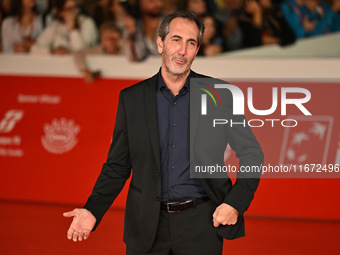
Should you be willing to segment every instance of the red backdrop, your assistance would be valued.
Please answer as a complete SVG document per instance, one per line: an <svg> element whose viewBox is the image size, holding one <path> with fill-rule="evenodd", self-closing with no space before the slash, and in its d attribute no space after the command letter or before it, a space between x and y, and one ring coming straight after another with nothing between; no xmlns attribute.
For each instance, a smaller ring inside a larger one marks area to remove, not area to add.
<svg viewBox="0 0 340 255"><path fill-rule="evenodd" d="M85 202L105 160L110 143L115 120L119 91L138 81L132 80L116 80L102 79L91 85L84 84L83 79L71 78L0 76L0 199L9 199L61 203L81 204ZM339 209L340 179L267 179L263 178L252 205L247 213L257 215L308 218L340 219ZM271 104L271 87L292 86L308 88L312 94L312 99L306 106L313 116L322 116L327 129L323 140L311 139L295 150L301 156L306 155L317 162L307 161L311 163L319 163L323 160L333 165L339 155L339 102L337 98L340 92L340 84L328 83L256 82L232 82L246 91L245 87L254 87L254 104L256 108L263 109L269 108ZM285 134L285 128L277 126L273 128L268 126L261 128L252 128L265 153L265 163L275 165L287 162L286 153L292 133ZM124 207L127 189L127 185L113 206ZM298 130L310 130L308 121L302 120ZM296 109L290 106L287 110L290 115L302 114ZM285 119L277 111L270 118ZM247 118L260 118L247 112ZM228 162L236 162L232 155Z"/></svg>

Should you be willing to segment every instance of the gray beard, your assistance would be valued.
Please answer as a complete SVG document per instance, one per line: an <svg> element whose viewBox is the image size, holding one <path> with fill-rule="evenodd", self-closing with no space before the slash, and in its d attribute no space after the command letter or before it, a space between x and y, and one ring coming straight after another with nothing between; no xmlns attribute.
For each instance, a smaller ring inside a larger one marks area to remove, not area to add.
<svg viewBox="0 0 340 255"><path fill-rule="evenodd" d="M185 70L181 73L175 73L170 70L166 64L165 66L166 72L170 74L171 76L175 76L175 77L179 78L185 75L188 71L189 70Z"/></svg>
<svg viewBox="0 0 340 255"><path fill-rule="evenodd" d="M177 79L182 77L186 75L190 69L191 63L189 67L189 68L185 70L181 73L175 73L171 71L167 64L167 58L164 59L165 65L164 64L166 71L166 72L172 76L177 78Z"/></svg>

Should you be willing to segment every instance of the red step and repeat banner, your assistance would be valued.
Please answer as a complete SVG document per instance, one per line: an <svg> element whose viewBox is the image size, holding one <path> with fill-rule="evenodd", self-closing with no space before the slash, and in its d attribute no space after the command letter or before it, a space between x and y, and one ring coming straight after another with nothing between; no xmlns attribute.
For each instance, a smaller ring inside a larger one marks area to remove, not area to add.
<svg viewBox="0 0 340 255"><path fill-rule="evenodd" d="M137 82L137 80L102 79L92 84L85 84L81 78L0 76L0 199L76 204L83 204L89 195L104 162L110 145L120 90ZM327 165L328 169L333 168L332 178L324 178L326 175L305 175L299 178L263 178L248 213L255 215L282 217L340 219L339 208L340 180L334 169L340 162L340 105L338 98L340 91L340 84L332 82L261 81L243 82L231 82L243 90L247 103L247 87L253 87L253 104L256 109L269 109L272 104L272 87L278 88L278 105L276 111L269 116L255 116L245 106L247 119L251 121L252 129L261 145L265 155L265 166L289 165L314 164ZM311 100L303 105L311 112L313 116L306 116L294 105L287 105L287 115L282 115L280 101L281 87L299 87L308 89L311 93ZM124 207L127 190L127 184L113 206ZM238 164L233 152L227 150L225 154L227 162ZM293 128L284 127L290 123L287 119L295 119L299 124Z"/></svg>

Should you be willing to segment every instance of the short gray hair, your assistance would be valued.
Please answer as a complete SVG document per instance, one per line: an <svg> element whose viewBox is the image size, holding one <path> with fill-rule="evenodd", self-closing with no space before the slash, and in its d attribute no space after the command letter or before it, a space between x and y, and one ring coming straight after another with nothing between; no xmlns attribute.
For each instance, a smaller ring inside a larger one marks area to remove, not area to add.
<svg viewBox="0 0 340 255"><path fill-rule="evenodd" d="M189 11L185 11L181 10L170 14L164 18L158 30L158 34L161 38L163 42L164 41L166 36L170 31L170 24L173 19L178 17L190 20L191 21L195 22L199 31L197 42L199 47L201 45L204 31L204 25L200 20L198 16L198 15L193 12Z"/></svg>

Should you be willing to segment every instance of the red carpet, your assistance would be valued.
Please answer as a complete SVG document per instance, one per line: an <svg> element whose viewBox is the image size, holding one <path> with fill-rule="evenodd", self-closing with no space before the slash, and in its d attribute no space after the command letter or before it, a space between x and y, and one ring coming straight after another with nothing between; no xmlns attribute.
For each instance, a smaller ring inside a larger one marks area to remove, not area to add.
<svg viewBox="0 0 340 255"><path fill-rule="evenodd" d="M20 255L24 254L45 255L78 254L86 255L117 254L125 254L125 246L122 240L124 211L120 210L109 210L98 229L84 242L74 243L66 239L66 233L70 220L63 217L62 212L74 209L66 206L49 205L29 203L19 203L4 201L0 201L0 217L1 221L0 242L0 255ZM246 222L247 237L232 241L224 241L224 254L242 255L247 254L262 254L288 255L303 254L313 255L328 254L340 254L339 240L340 226L340 221L317 221L278 219L268 219L248 216Z"/></svg>

